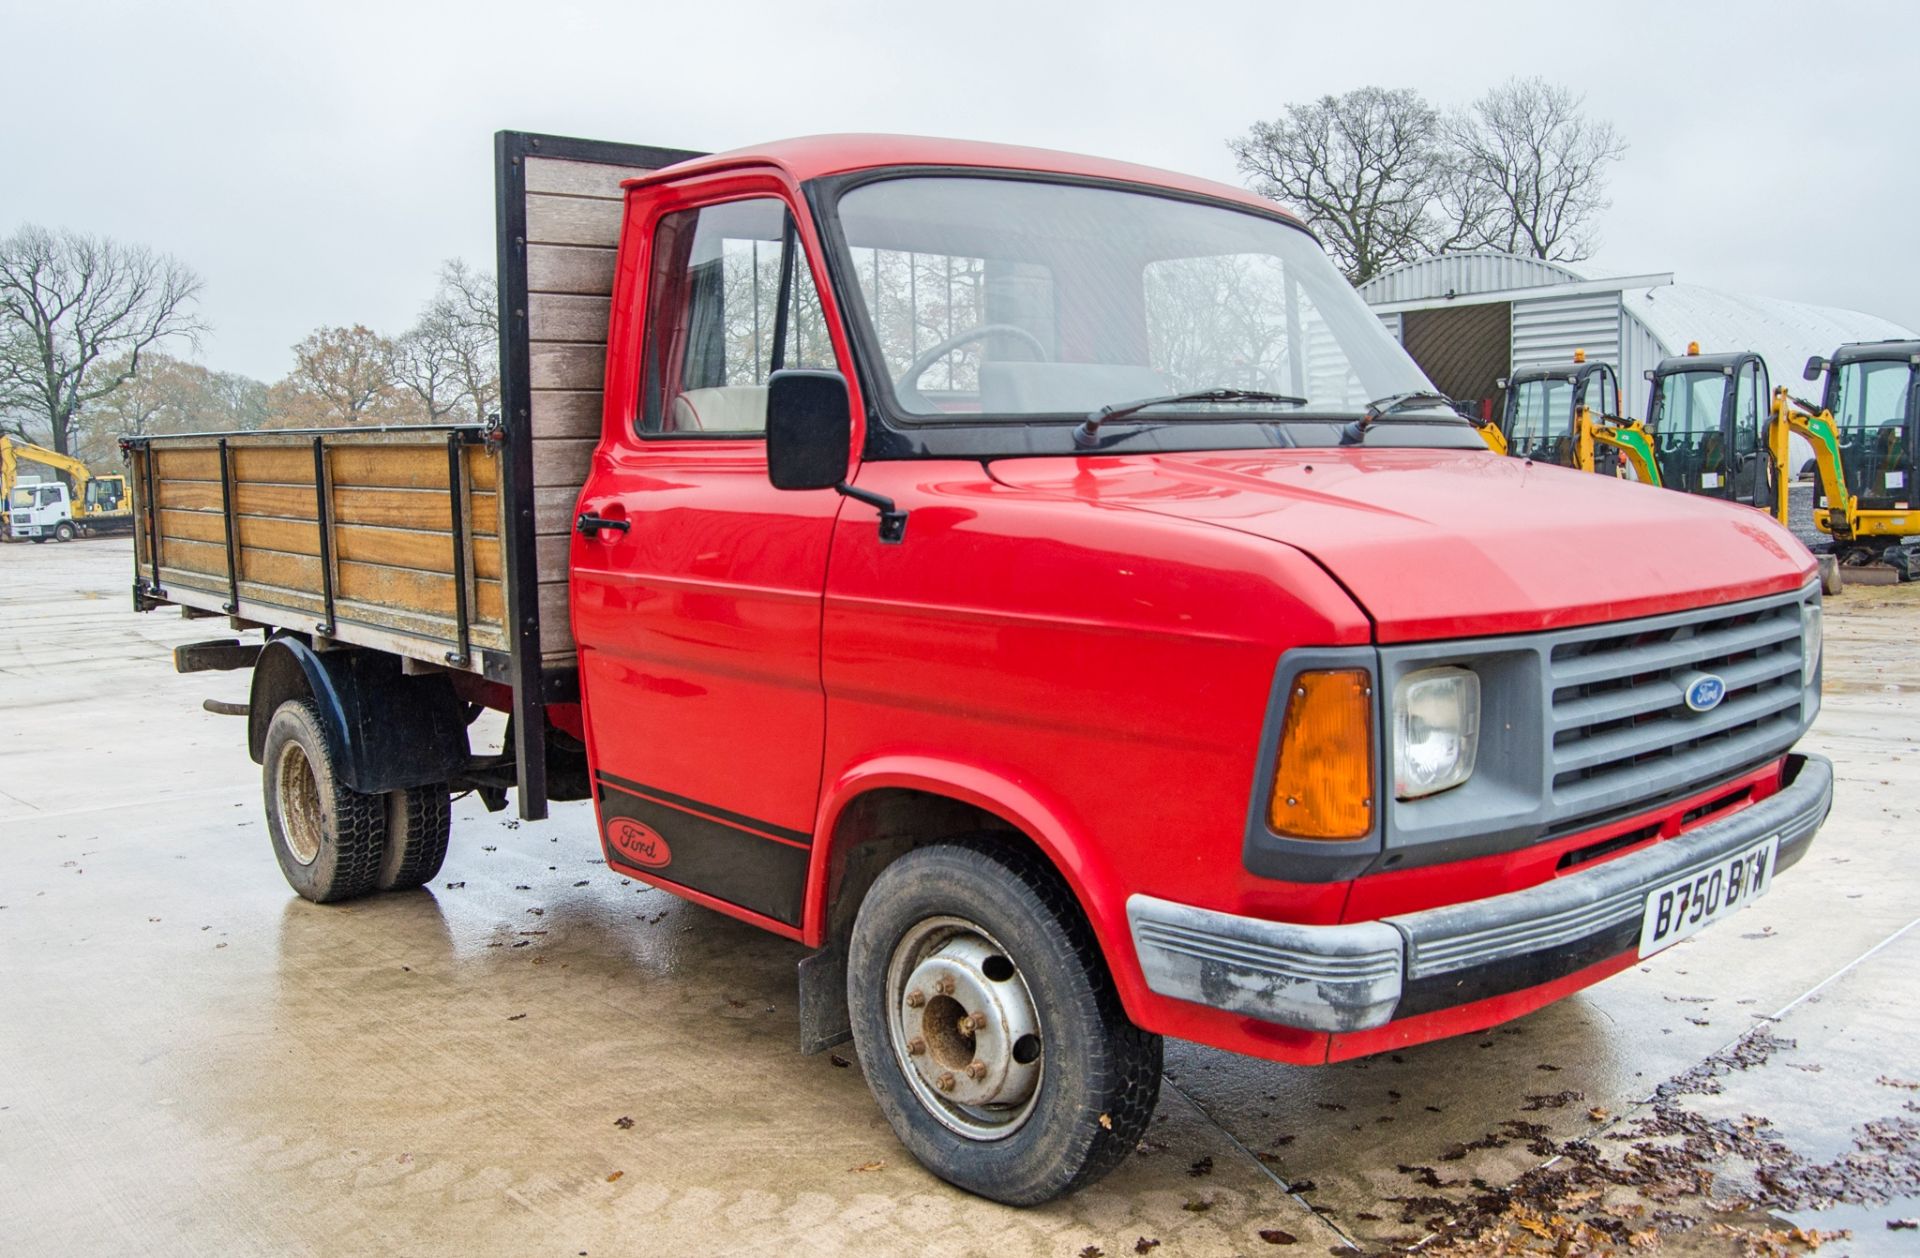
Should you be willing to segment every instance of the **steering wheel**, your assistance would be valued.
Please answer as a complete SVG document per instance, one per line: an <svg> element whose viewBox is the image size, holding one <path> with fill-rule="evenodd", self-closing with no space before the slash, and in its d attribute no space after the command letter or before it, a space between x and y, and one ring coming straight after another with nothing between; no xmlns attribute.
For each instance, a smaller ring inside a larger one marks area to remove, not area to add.
<svg viewBox="0 0 1920 1258"><path fill-rule="evenodd" d="M975 341L999 336L1021 340L1035 352L1038 361L1047 361L1047 347L1033 333L1018 325L1005 323L989 323L975 326L943 339L914 357L895 380L896 391L905 401L908 395L918 397L917 381L936 362L957 348Z"/></svg>

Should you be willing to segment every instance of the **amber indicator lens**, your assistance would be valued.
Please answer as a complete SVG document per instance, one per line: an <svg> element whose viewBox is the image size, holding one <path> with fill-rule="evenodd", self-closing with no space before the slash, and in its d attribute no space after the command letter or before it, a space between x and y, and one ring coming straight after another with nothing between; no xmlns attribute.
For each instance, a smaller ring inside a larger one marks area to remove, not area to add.
<svg viewBox="0 0 1920 1258"><path fill-rule="evenodd" d="M1278 835L1309 840L1351 840L1365 837L1372 829L1374 787L1372 777L1373 694L1371 673L1355 670L1307 670L1294 679L1286 707L1269 812L1269 826Z"/></svg>

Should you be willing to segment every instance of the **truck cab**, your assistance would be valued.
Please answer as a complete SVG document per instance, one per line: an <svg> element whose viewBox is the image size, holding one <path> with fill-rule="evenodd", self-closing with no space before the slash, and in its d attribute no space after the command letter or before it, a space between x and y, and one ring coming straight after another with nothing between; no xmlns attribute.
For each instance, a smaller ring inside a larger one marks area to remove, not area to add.
<svg viewBox="0 0 1920 1258"><path fill-rule="evenodd" d="M1882 341L1841 345L1828 360L1816 357L1808 362L1804 378L1811 382L1826 376L1821 406L1832 417L1847 489L1861 511L1907 510L1914 504L1913 490L1920 467L1920 341ZM1815 509L1831 507L1823 485Z"/></svg>
<svg viewBox="0 0 1920 1258"><path fill-rule="evenodd" d="M135 605L225 614L265 639L183 651L182 667L252 667L246 746L261 767L273 853L296 892L320 902L425 884L445 853L451 788L543 816L548 797L591 800L593 838L611 868L802 944L796 1024L808 1052L851 1039L881 1111L911 1153L949 1182L1009 1204L1041 1203L1102 1176L1138 1145L1154 1115L1165 1035L1303 1066L1360 1057L1504 1022L1634 965L1745 905L1805 854L1831 803L1832 766L1794 749L1819 709L1822 612L1812 557L1770 519L1550 465L1551 438L1577 405L1618 408L1610 369L1565 372L1513 431L1540 459L1499 458L1429 384L1295 216L1243 189L1114 161L1005 146L894 136L809 137L708 157L505 132L498 138L504 414L496 426L151 437L127 443L137 508ZM482 705L511 711L513 744L497 757L471 754L463 718ZM1595 541L1659 564L1571 562Z"/></svg>
<svg viewBox="0 0 1920 1258"><path fill-rule="evenodd" d="M1695 342L1685 355L1665 359L1645 374L1649 384L1648 421L1660 482L1669 489L1770 510L1778 492L1765 436L1772 393L1766 364L1759 355L1748 351L1701 355Z"/></svg>
<svg viewBox="0 0 1920 1258"><path fill-rule="evenodd" d="M1622 407L1617 373L1609 363L1589 362L1578 352L1571 364L1521 368L1499 384L1506 394L1499 426L1508 455L1568 467L1577 466L1578 450L1575 417L1583 406L1595 417L1620 414Z"/></svg>
<svg viewBox="0 0 1920 1258"><path fill-rule="evenodd" d="M53 537L63 541L71 540L78 531L73 519L71 494L66 485L56 480L15 486L9 501L9 526L12 536L42 543Z"/></svg>

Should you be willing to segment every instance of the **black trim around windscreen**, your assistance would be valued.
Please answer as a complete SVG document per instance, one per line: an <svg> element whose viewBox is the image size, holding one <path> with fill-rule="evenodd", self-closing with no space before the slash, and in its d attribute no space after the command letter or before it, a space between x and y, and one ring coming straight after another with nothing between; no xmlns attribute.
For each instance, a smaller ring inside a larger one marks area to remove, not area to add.
<svg viewBox="0 0 1920 1258"><path fill-rule="evenodd" d="M815 178L802 187L824 249L823 259L852 352L866 416L863 459L876 460L1082 455L1091 452L1076 446L1071 432L1085 415L1065 412L976 422L908 416L893 405L893 391L837 213L839 199L857 186L898 179L933 178L988 179L1106 189L1219 208L1293 228L1320 245L1310 229L1277 209L1270 212L1229 199L1152 184L1055 172L991 167L919 165L886 167ZM1099 453L1134 454L1259 449L1332 448L1332 442L1302 446L1289 431L1317 421L1336 428L1359 415L1355 412L1292 414L1279 423L1249 419L1215 422L1180 420L1128 430ZM1419 421L1410 417L1371 430L1367 445L1454 449L1484 448L1481 438L1465 420Z"/></svg>

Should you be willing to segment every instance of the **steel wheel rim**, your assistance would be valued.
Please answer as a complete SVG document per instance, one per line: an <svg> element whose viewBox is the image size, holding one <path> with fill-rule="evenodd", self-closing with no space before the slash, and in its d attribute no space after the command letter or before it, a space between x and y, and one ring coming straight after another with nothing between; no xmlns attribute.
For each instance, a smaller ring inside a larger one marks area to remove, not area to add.
<svg viewBox="0 0 1920 1258"><path fill-rule="evenodd" d="M888 965L885 992L890 1045L900 1072L921 1105L946 1128L970 1140L988 1142L1006 1139L1026 1124L1038 1103L1044 1075L1045 1041L1032 992L1012 955L978 924L956 916L940 916L917 923L897 942Z"/></svg>
<svg viewBox="0 0 1920 1258"><path fill-rule="evenodd" d="M304 751L297 743L290 741L282 745L275 771L276 801L282 835L290 855L301 866L311 866L319 855L323 825L322 807L313 768Z"/></svg>

